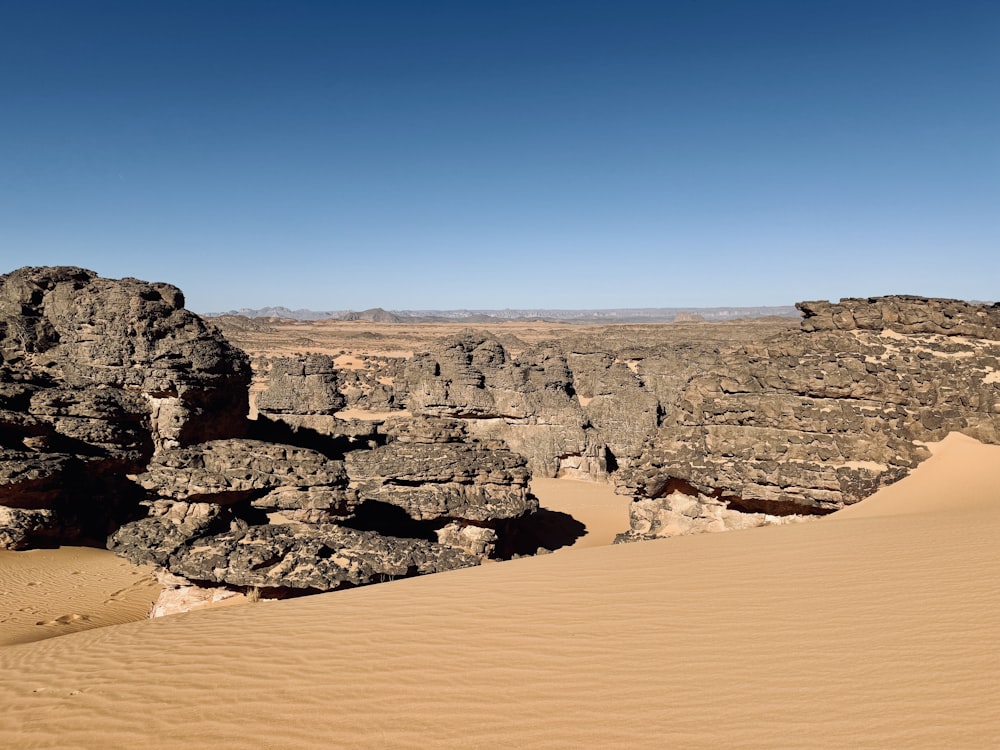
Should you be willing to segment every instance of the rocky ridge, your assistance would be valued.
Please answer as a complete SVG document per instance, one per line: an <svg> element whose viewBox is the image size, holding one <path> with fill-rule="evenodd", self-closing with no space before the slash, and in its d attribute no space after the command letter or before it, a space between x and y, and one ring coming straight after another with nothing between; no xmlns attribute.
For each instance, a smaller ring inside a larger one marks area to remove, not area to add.
<svg viewBox="0 0 1000 750"><path fill-rule="evenodd" d="M524 459L500 444L471 438L460 424L423 419L392 431L377 423L339 420L333 415L348 402L341 389L345 380L326 356L281 360L271 367L271 387L259 398L260 419L247 420L251 374L248 357L183 306L183 295L174 287L128 279L103 279L81 268L23 268L0 278L0 545L9 549L87 540L103 543L134 562L155 564L177 598L190 602L193 589L218 586L281 595L322 591L477 564L502 550L505 532L537 509ZM159 612L171 611L170 602L160 602Z"/></svg>
<svg viewBox="0 0 1000 750"><path fill-rule="evenodd" d="M637 345L626 337L578 338L532 349L512 358L491 335L469 330L409 362L397 396L415 414L444 414L467 422L471 433L500 438L527 457L532 470L539 475L611 478L620 493L634 496L633 529L622 540L676 533L680 528L733 528L788 516L821 515L858 501L901 477L928 455L923 443L940 439L953 429L993 444L1000 441L1000 307L911 296L800 303L801 329L781 329L759 341L688 340ZM716 520L692 526L680 518L684 514ZM698 512L676 495L697 499ZM665 523L666 513L678 523Z"/></svg>

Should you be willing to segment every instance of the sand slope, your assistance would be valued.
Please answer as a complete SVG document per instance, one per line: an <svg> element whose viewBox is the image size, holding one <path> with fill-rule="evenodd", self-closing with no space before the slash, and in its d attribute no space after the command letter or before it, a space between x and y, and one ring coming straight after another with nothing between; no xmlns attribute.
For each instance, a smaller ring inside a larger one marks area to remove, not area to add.
<svg viewBox="0 0 1000 750"><path fill-rule="evenodd" d="M1000 449L951 440L896 489L912 499L919 513L899 509L896 498L873 497L868 508L806 524L578 550L303 599L202 612L105 628L0 649L0 747L310 748L319 747L496 747L979 748L1000 746L1000 596L1000 481ZM963 496L964 472L948 477L949 498L925 502L921 491L964 462L968 449L982 452L973 467L994 477Z"/></svg>
<svg viewBox="0 0 1000 750"><path fill-rule="evenodd" d="M0 646L38 640L92 628L138 620L146 616L161 590L147 568L136 566L106 550L78 547L14 552L0 550Z"/></svg>
<svg viewBox="0 0 1000 750"><path fill-rule="evenodd" d="M631 497L615 495L613 485L566 479L536 478L531 481L531 490L539 499L541 508L568 514L585 526L585 533L572 544L572 549L611 545L616 535L629 529L628 507L631 502Z"/></svg>

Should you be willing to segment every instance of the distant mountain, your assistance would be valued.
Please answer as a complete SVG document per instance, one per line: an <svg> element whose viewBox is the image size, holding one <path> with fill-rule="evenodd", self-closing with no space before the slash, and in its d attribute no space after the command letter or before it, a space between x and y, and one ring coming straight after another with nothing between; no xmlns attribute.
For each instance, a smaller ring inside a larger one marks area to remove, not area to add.
<svg viewBox="0 0 1000 750"><path fill-rule="evenodd" d="M774 316L785 317L798 317L799 313L794 306L646 308L596 309L563 309L419 310L387 311L379 307L359 312L351 311L315 311L303 309L293 310L286 307L245 308L221 313L205 313L206 318L225 315L237 315L249 318L280 318L300 320L359 320L382 323L449 322L494 322L508 320L539 320L572 323L640 323L709 321L713 322Z"/></svg>
<svg viewBox="0 0 1000 750"><path fill-rule="evenodd" d="M331 318L339 318L345 312L320 312L304 309L294 310L281 306L254 309L244 308L218 313L203 313L203 317L218 317L226 315L239 316L250 318L278 318L300 320L317 320Z"/></svg>

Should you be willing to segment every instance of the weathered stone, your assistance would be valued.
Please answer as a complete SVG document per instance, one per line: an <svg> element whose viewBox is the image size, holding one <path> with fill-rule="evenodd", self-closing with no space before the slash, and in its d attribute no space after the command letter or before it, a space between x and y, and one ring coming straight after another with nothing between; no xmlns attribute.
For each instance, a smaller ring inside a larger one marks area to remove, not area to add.
<svg viewBox="0 0 1000 750"><path fill-rule="evenodd" d="M12 508L30 509L53 508L65 494L64 487L67 481L67 474L74 463L73 456L52 453L40 454L34 451L0 448L0 505Z"/></svg>
<svg viewBox="0 0 1000 750"><path fill-rule="evenodd" d="M53 268L24 268L0 277L0 357L12 368L32 370L33 376L74 388L103 385L141 394L151 402L153 442L165 447L238 434L248 409L247 394L250 372L248 359L197 316L183 308L184 296L175 286L132 279L108 280L81 268L57 267Z"/></svg>
<svg viewBox="0 0 1000 750"><path fill-rule="evenodd" d="M415 520L428 520L440 518L458 518L480 522L517 517L537 508L537 500L527 492L530 474L522 457L504 448L484 448L472 443L431 443L396 442L368 451L355 451L346 455L347 470L361 500L373 500L401 507Z"/></svg>
<svg viewBox="0 0 1000 750"><path fill-rule="evenodd" d="M278 524L250 526L234 524L230 531L199 537L196 544L177 545L168 553L159 555L172 573L192 582L281 590L322 591L477 565L482 559L453 548L419 539L403 539L331 525L303 526ZM151 518L122 528L113 537L115 551L138 563L148 561L147 550L164 548L150 546L150 540L163 540L170 546L176 534L174 521Z"/></svg>
<svg viewBox="0 0 1000 750"><path fill-rule="evenodd" d="M763 513L748 513L731 508L727 502L700 494L691 495L675 491L668 495L654 499L644 498L634 500L630 507L630 530L615 537L616 543L752 528L762 526L796 523L806 520L809 516L795 515L776 516Z"/></svg>
<svg viewBox="0 0 1000 750"><path fill-rule="evenodd" d="M498 536L495 529L471 525L456 521L448 524L436 532L438 542L443 545L465 551L474 556L483 558L492 556L495 552Z"/></svg>
<svg viewBox="0 0 1000 750"><path fill-rule="evenodd" d="M416 414L465 419L471 434L485 439L502 440L513 450L526 457L532 473L553 477L560 468L556 456L581 455L587 450L588 442L584 429L587 419L574 392L565 356L550 346L524 351L517 360L511 359L498 339L486 333L469 330L445 340L432 353L416 355L403 372L407 409Z"/></svg>
<svg viewBox="0 0 1000 750"><path fill-rule="evenodd" d="M138 492L125 475L142 471L155 450L216 437L243 434L250 372L247 358L195 315L183 309L183 296L175 287L130 279L110 280L79 268L23 268L0 277L0 504L8 507L47 510L44 535L78 541L101 536L134 513ZM37 523L32 533L44 534Z"/></svg>
<svg viewBox="0 0 1000 750"><path fill-rule="evenodd" d="M260 413L280 418L280 415L331 415L345 406L347 400L339 390L338 374L331 357L323 355L310 355L297 358L285 358L274 360L271 365L267 389L257 396L257 408Z"/></svg>
<svg viewBox="0 0 1000 750"><path fill-rule="evenodd" d="M267 509L316 508L335 509L347 514L356 497L348 488L343 462L331 460L313 450L244 439L210 441L194 446L165 451L155 456L146 472L136 478L140 485L159 497L188 502L209 502L225 505L252 500L255 507Z"/></svg>
<svg viewBox="0 0 1000 750"><path fill-rule="evenodd" d="M892 296L861 299L842 299L839 304L823 301L801 302L795 306L804 314L803 331L835 330L857 330L880 331L888 329L903 334L940 334L952 336L962 336L1000 342L1000 305L972 305L958 300L909 296Z"/></svg>
<svg viewBox="0 0 1000 750"><path fill-rule="evenodd" d="M18 550L27 549L37 544L39 540L57 538L62 531L58 515L55 511L47 509L25 509L0 506L0 549Z"/></svg>
<svg viewBox="0 0 1000 750"><path fill-rule="evenodd" d="M473 436L503 441L527 457L535 474L613 480L621 493L656 498L674 482L686 483L742 512L822 514L857 501L896 480L929 455L921 442L940 439L954 429L986 442L1000 442L1000 307L909 296L799 304L806 317L798 331L774 324L772 334L757 339L723 327L693 326L698 331L678 340L677 327L608 328L603 336L575 336L510 357L495 338L474 331L444 340L430 353L415 357L405 373L408 408L417 414L445 414L464 421Z"/></svg>

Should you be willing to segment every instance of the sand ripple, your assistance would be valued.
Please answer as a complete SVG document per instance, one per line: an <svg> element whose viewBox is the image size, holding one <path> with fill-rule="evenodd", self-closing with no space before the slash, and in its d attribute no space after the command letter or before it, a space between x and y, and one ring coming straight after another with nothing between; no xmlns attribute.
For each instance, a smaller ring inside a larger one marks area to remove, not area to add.
<svg viewBox="0 0 1000 750"><path fill-rule="evenodd" d="M957 488L949 511L833 516L813 523L565 552L293 601L255 604L109 627L0 650L0 746L24 748L150 746L160 748L684 747L689 748L980 748L1000 746L1000 646L1000 553L1000 481L989 502L964 503ZM991 465L1000 468L1000 449L993 449Z"/></svg>

